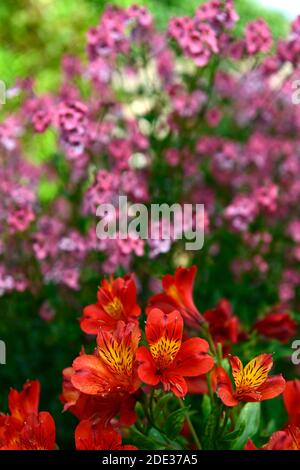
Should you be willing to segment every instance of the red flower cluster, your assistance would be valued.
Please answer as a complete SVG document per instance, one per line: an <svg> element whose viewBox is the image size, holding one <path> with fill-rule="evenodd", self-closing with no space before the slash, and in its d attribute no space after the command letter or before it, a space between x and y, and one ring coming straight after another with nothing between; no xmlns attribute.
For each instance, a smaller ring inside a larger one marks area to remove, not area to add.
<svg viewBox="0 0 300 470"><path fill-rule="evenodd" d="M174 277L169 275L164 277L163 283L166 293L153 297L146 308L147 316L145 332L149 347L140 346L141 332L138 321L141 310L136 301L136 286L132 276L101 281L96 304L85 308L80 323L81 328L84 332L96 335L96 347L93 354L87 354L83 351L74 361L72 366L63 371L63 389L60 400L64 403L64 410L69 410L80 420L75 433L76 449L115 449L134 448L130 446L122 447L121 438L115 427L134 424L136 417L134 409L137 397L141 392L142 383L156 387L161 383L165 391L172 391L177 397L184 397L188 391L188 378L200 378L214 367L214 359L208 354L209 346L206 340L196 337L183 341L184 317L190 325L198 326L203 319L194 304L192 294L196 268L188 269L178 268ZM160 308L153 307L158 303Z"/></svg>
<svg viewBox="0 0 300 470"><path fill-rule="evenodd" d="M63 389L61 397L65 409L71 412L80 420L75 433L76 449L123 449L120 431L121 426L131 426L137 419L134 408L136 403L150 387L161 387L166 392L171 391L177 397L182 398L188 393L208 393L207 380L211 382L211 392L215 391L225 405L231 407L241 402L266 400L283 393L285 382L282 376L267 377L273 363L271 355L263 354L252 360L244 368L238 356L229 356L235 387L234 389L228 375L220 365L214 368L216 350L209 351L209 342L198 336L201 332L210 340L228 347L237 343L240 332L239 320L233 314L229 302L223 298L215 308L207 311L202 316L195 305L192 292L197 268L177 268L175 275L166 275L163 279L164 292L151 297L146 307L145 338L147 344L140 345L142 334L139 322L141 310L137 303L135 282L133 276L102 281L98 294L97 304L85 308L80 324L83 331L96 334L96 347L92 354L81 353L73 362L72 366L63 371ZM205 375L212 370L210 380ZM189 328L184 330L184 321Z"/></svg>
<svg viewBox="0 0 300 470"><path fill-rule="evenodd" d="M239 322L232 312L229 302L223 298L215 308L207 311L202 316L195 305L192 294L195 279L196 267L188 268L178 268L174 276L168 275L163 278L164 293L152 297L145 309L146 317L144 335L141 326L141 309L137 303L135 282L132 275L102 281L98 294L97 304L85 308L80 324L82 331L95 334L95 349L89 354L82 350L71 366L63 370L63 386L60 398L65 408L78 418L79 422L75 430L75 447L79 450L135 450L136 446L123 444L122 435L124 428L135 424L138 418L135 409L138 400L145 411L143 422L153 418L153 407L148 398L149 388L158 389L157 396L163 396L165 392L171 392L169 396L176 403L188 393L209 394L211 400L221 400L226 407L232 408L243 402L256 402L274 398L284 391L284 401L289 417L288 427L274 434L263 448L268 449L290 449L299 448L300 424L300 381L288 382L287 387L282 375L268 376L273 363L271 354L262 354L250 361L245 367L237 356L225 355L213 343L220 343L227 348L237 343L240 330ZM25 383L22 393L11 389L8 400L11 415L0 415L0 449L41 450L55 449L55 424L49 412L39 412L40 386L38 380ZM231 366L234 385L223 367L228 359ZM256 448L250 440L246 445L247 449ZM192 426L189 416L186 416L188 427ZM196 436L195 430L191 427L191 435ZM194 437L195 442L199 448L198 438ZM151 401L156 393L151 393ZM183 430L187 427L183 421ZM127 436L130 442L130 430Z"/></svg>
<svg viewBox="0 0 300 470"><path fill-rule="evenodd" d="M51 415L47 412L39 412L40 385L38 381L32 381L25 383L22 392L12 389L9 394L8 401L10 415L0 415L0 450L53 450L55 447L55 424Z"/></svg>
<svg viewBox="0 0 300 470"><path fill-rule="evenodd" d="M188 324L198 325L203 320L193 301L192 294L196 268L188 269L178 268L174 276L168 275L163 278L163 285L166 293L152 297L147 308L146 335L149 345L149 349L143 346L138 348L141 335L137 320L141 310L136 301L136 288L132 275L109 281L102 281L98 294L98 303L85 308L81 324L83 331L97 334L96 340L97 346L92 355L82 354L73 362L72 368L64 370L65 382L62 399L65 403L65 409L69 409L80 418L86 417L94 408L94 404L98 409L98 414L103 414L107 421L112 417L109 410L116 410L116 402L134 401L134 397L142 382L154 386L162 383L164 390L172 390L176 396L183 397L188 392L188 385L184 377L199 377L213 368L214 360L208 353L209 345L203 338L192 338L182 342L184 317ZM98 405L102 400L105 404L104 409L100 413ZM120 419L124 418L122 407L119 407ZM90 408L90 412L82 411ZM154 306L159 304L160 308Z"/></svg>

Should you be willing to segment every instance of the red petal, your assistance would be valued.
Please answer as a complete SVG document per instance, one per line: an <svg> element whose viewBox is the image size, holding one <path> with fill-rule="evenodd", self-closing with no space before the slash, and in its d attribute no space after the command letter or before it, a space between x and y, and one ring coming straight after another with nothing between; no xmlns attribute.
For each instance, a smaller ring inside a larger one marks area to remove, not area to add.
<svg viewBox="0 0 300 470"><path fill-rule="evenodd" d="M217 367L216 369L217 385L217 393L220 398L225 405L230 407L235 406L238 404L238 400L235 398L232 386L230 379L225 370L221 367Z"/></svg>
<svg viewBox="0 0 300 470"><path fill-rule="evenodd" d="M181 341L183 328L183 320L179 312L175 310L170 313L166 314L160 309L155 308L150 311L148 315L145 331L146 331L146 336L149 344L154 344L162 337L166 337L171 340L172 339Z"/></svg>
<svg viewBox="0 0 300 470"><path fill-rule="evenodd" d="M256 447L251 439L248 439L248 440L244 447L244 450L257 450L257 447Z"/></svg>
<svg viewBox="0 0 300 470"><path fill-rule="evenodd" d="M28 450L54 450L55 442L55 424L52 416L47 412L40 412L38 415L32 414L27 417L20 435L20 440L22 447Z"/></svg>
<svg viewBox="0 0 300 470"><path fill-rule="evenodd" d="M136 356L137 360L140 364L138 368L138 375L141 381L147 384L155 386L160 382L160 378L157 373L156 366L151 355L150 351L145 347L140 347L137 351Z"/></svg>
<svg viewBox="0 0 300 470"><path fill-rule="evenodd" d="M300 427L300 380L294 379L296 380L287 381L285 390L283 396L284 403L289 417L289 423L296 426Z"/></svg>
<svg viewBox="0 0 300 470"><path fill-rule="evenodd" d="M208 387L206 378L205 374L200 376L194 377L189 377L185 379L188 387L188 393L191 394L204 394L208 393Z"/></svg>
<svg viewBox="0 0 300 470"><path fill-rule="evenodd" d="M174 371L176 371L176 374L184 376L198 376L206 373L213 368L214 364L213 358L205 353L208 351L209 347L208 343L204 340L200 338L190 338L182 344L181 348L176 357L174 367Z"/></svg>
<svg viewBox="0 0 300 470"><path fill-rule="evenodd" d="M262 450L293 450L293 440L289 433L285 430L281 431L278 431L273 433L269 440L267 444L265 444L262 448Z"/></svg>
<svg viewBox="0 0 300 470"><path fill-rule="evenodd" d="M261 393L261 400L264 400L271 399L279 395L284 391L286 384L285 379L281 376L283 375L277 375L268 378L257 390Z"/></svg>
<svg viewBox="0 0 300 470"><path fill-rule="evenodd" d="M129 277L126 281L122 291L120 294L121 301L124 307L124 313L127 320L132 319L139 316L141 312L140 308L136 302L136 285L133 278Z"/></svg>
<svg viewBox="0 0 300 470"><path fill-rule="evenodd" d="M187 394L188 390L187 384L185 380L182 376L178 375L176 375L171 371L166 373L165 373L163 378L163 382L165 390L169 390L169 389L173 392L175 396L179 397L183 397Z"/></svg>
<svg viewBox="0 0 300 470"><path fill-rule="evenodd" d="M153 296L149 299L147 308L146 309L146 314L148 315L153 308L157 308L161 309L164 313L169 313L178 308L178 304L177 303L173 298L169 296L164 293L160 293L162 294L157 294Z"/></svg>
<svg viewBox="0 0 300 470"><path fill-rule="evenodd" d="M83 311L83 315L80 320L80 326L83 331L88 334L97 334L100 327L105 328L111 329L116 322L103 311L97 304L86 306Z"/></svg>
<svg viewBox="0 0 300 470"><path fill-rule="evenodd" d="M12 416L22 421L30 414L33 413L37 414L39 405L40 393L40 385L39 381L29 381L24 384L23 389L20 393L16 390L12 389L11 390L8 397L8 403L10 411Z"/></svg>
<svg viewBox="0 0 300 470"><path fill-rule="evenodd" d="M81 421L78 425L75 430L75 442L77 450L107 450L120 449L122 442L121 435L117 432L110 426L105 427L101 420L91 420L87 420Z"/></svg>
<svg viewBox="0 0 300 470"><path fill-rule="evenodd" d="M71 381L74 387L84 393L91 395L95 395L109 392L114 382L112 373L111 375L97 357L92 355L81 355L74 360L73 365L74 373L71 377Z"/></svg>
<svg viewBox="0 0 300 470"><path fill-rule="evenodd" d="M243 369L243 366L241 360L236 356L229 356L229 360L231 365L232 370L232 374L235 379L239 374L240 374Z"/></svg>

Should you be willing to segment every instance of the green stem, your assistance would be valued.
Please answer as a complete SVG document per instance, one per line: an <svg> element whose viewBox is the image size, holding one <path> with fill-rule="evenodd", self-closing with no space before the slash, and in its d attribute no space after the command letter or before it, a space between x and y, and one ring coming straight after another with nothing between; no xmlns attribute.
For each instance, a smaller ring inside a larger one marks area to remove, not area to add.
<svg viewBox="0 0 300 470"><path fill-rule="evenodd" d="M224 419L220 432L221 437L223 437L224 433L225 433L226 427L228 421L229 415L229 408L226 408L225 413Z"/></svg>
<svg viewBox="0 0 300 470"><path fill-rule="evenodd" d="M207 375L207 384L210 398L212 403L214 402L214 396L211 384L211 373L210 371Z"/></svg>
<svg viewBox="0 0 300 470"><path fill-rule="evenodd" d="M217 360L219 364L217 352L214 342L210 333L208 324L204 323L201 328L202 329L202 333L209 345L210 351L215 358L217 359Z"/></svg>
<svg viewBox="0 0 300 470"><path fill-rule="evenodd" d="M233 427L234 429L236 424L235 416L233 410L230 410L230 417Z"/></svg>
<svg viewBox="0 0 300 470"><path fill-rule="evenodd" d="M196 432L189 415L187 410L186 412L186 419L191 433L197 448L197 450L201 450L202 448L201 444ZM178 398L179 402L182 409L185 409L185 406L181 398Z"/></svg>
<svg viewBox="0 0 300 470"><path fill-rule="evenodd" d="M221 343L217 343L217 360L219 365L221 365L221 362L223 358L222 344Z"/></svg>
<svg viewBox="0 0 300 470"><path fill-rule="evenodd" d="M150 394L149 407L149 412L152 422L154 422L153 409L154 390L154 389L153 387Z"/></svg>

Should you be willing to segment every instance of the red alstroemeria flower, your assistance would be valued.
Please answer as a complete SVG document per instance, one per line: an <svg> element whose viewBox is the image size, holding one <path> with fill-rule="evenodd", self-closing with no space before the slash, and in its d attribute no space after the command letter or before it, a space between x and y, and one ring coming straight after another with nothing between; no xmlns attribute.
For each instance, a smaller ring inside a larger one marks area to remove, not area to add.
<svg viewBox="0 0 300 470"><path fill-rule="evenodd" d="M114 331L118 321L123 321L126 323L136 322L141 312L140 308L136 302L136 286L132 276L127 275L122 278L118 277L117 279L103 280L102 281L97 294L97 303L84 308L83 315L80 321L81 328L85 333L92 334L97 334L100 327L108 331Z"/></svg>
<svg viewBox="0 0 300 470"><path fill-rule="evenodd" d="M53 450L55 447L55 424L51 415L47 412L39 412L40 384L38 381L29 381L24 384L22 392L12 389L9 394L8 402L11 415L2 415L0 419L0 450Z"/></svg>
<svg viewBox="0 0 300 470"><path fill-rule="evenodd" d="M279 431L274 432L267 443L263 445L261 449L257 449L253 442L249 439L244 449L247 450L300 450L300 429L294 426L288 426L286 429Z"/></svg>
<svg viewBox="0 0 300 470"><path fill-rule="evenodd" d="M40 396L40 385L39 381L35 380L36 381L28 381L24 384L23 389L20 393L16 389L11 389L8 396L8 404L11 416L18 420L22 422L26 419L27 416L33 413L37 414L38 412Z"/></svg>
<svg viewBox="0 0 300 470"><path fill-rule="evenodd" d="M122 438L120 434L110 426L104 426L102 420L85 420L80 422L76 428L75 433L75 444L77 450L137 450L136 446L128 445L122 445Z"/></svg>
<svg viewBox="0 0 300 470"><path fill-rule="evenodd" d="M207 342L200 338L190 338L182 343L183 323L183 319L178 311L174 311L168 314L156 308L151 310L148 315L145 330L149 348L143 347L138 348L137 357L140 364L138 370L138 374L141 380L147 384L155 386L162 382L165 391L171 390L176 396L181 397L185 396L188 390L185 377L192 377L199 376L206 373L211 370L214 364L213 358L207 354L209 347Z"/></svg>
<svg viewBox="0 0 300 470"><path fill-rule="evenodd" d="M27 416L26 421L21 425L13 420L8 420L1 429L0 434L1 435L0 442L0 450L55 450L55 423L49 412L41 412L37 414L33 413Z"/></svg>
<svg viewBox="0 0 300 470"><path fill-rule="evenodd" d="M104 395L107 393L133 393L138 389L140 382L137 376L136 369L135 356L140 338L140 331L138 325L134 324L126 324L120 320L117 325L116 331L113 333L100 329L97 338L97 347L94 355L88 355L84 354L75 359L73 363L73 367L74 373L71 377L71 381L74 387L85 394L92 395Z"/></svg>
<svg viewBox="0 0 300 470"><path fill-rule="evenodd" d="M204 319L208 322L209 326L209 330L213 338L216 343L220 342L224 345L237 343L240 329L239 319L233 315L232 309L230 303L225 299L221 299L218 303L215 308L208 310L204 313Z"/></svg>
<svg viewBox="0 0 300 470"><path fill-rule="evenodd" d="M60 399L64 405L64 411L69 411L81 421L90 418L95 415L99 417L105 425L109 424L112 419L118 416L119 418L119 425L126 426L132 425L136 420L136 416L135 409L136 399L134 395L127 393L111 393L101 396L88 395L81 392L74 387L71 381L71 378L75 373L72 367L69 367L63 370L63 387Z"/></svg>
<svg viewBox="0 0 300 470"><path fill-rule="evenodd" d="M163 310L166 314L178 309L186 323L193 327L199 326L204 320L194 303L193 298L193 289L197 268L195 265L190 268L177 267L174 277L173 275L168 274L163 277L162 282L164 293L158 294L150 298L147 312L152 310L154 307Z"/></svg>
<svg viewBox="0 0 300 470"><path fill-rule="evenodd" d="M263 336L267 338L276 339L284 343L288 342L292 338L296 335L297 331L297 324L295 320L291 317L289 313L285 312L273 312L275 313L270 313L263 318L259 320L254 324L253 329L259 332Z"/></svg>
<svg viewBox="0 0 300 470"><path fill-rule="evenodd" d="M289 424L296 426L300 428L300 380L294 379L296 380L286 381L286 387L283 394L283 398L285 407L288 414L289 420Z"/></svg>
<svg viewBox="0 0 300 470"><path fill-rule="evenodd" d="M239 358L231 355L230 360L235 387L234 391L230 378L222 367L217 367L216 371L217 381L217 392L220 398L225 405L230 407L235 406L240 402L253 402L265 400L273 398L281 394L285 388L285 381L282 375L268 377L269 372L273 365L272 354L262 354L253 359L244 368Z"/></svg>

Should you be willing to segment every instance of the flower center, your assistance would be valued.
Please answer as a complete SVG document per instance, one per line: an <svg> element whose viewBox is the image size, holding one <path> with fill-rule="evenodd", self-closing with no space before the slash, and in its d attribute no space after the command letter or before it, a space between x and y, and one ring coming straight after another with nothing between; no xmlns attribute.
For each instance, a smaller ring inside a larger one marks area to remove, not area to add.
<svg viewBox="0 0 300 470"><path fill-rule="evenodd" d="M115 339L111 339L104 344L101 348L99 346L98 350L100 357L113 373L115 373L121 376L130 376L132 373L133 362L133 358L134 354L131 346L126 345L122 342L118 343Z"/></svg>
<svg viewBox="0 0 300 470"><path fill-rule="evenodd" d="M122 315L123 310L123 306L119 298L115 297L114 296L113 300L106 305L104 307L105 312L115 319L119 319Z"/></svg>
<svg viewBox="0 0 300 470"><path fill-rule="evenodd" d="M181 304L181 297L178 291L178 290L174 284L167 289L166 293L180 304Z"/></svg>
<svg viewBox="0 0 300 470"><path fill-rule="evenodd" d="M268 376L269 367L263 363L260 363L253 359L238 373L234 379L235 380L236 390L237 394L245 394L243 393L254 391L262 385L266 380Z"/></svg>
<svg viewBox="0 0 300 470"><path fill-rule="evenodd" d="M150 345L151 354L158 367L161 369L167 368L174 360L180 348L181 344L180 339L170 339L165 337L161 337L156 343Z"/></svg>

